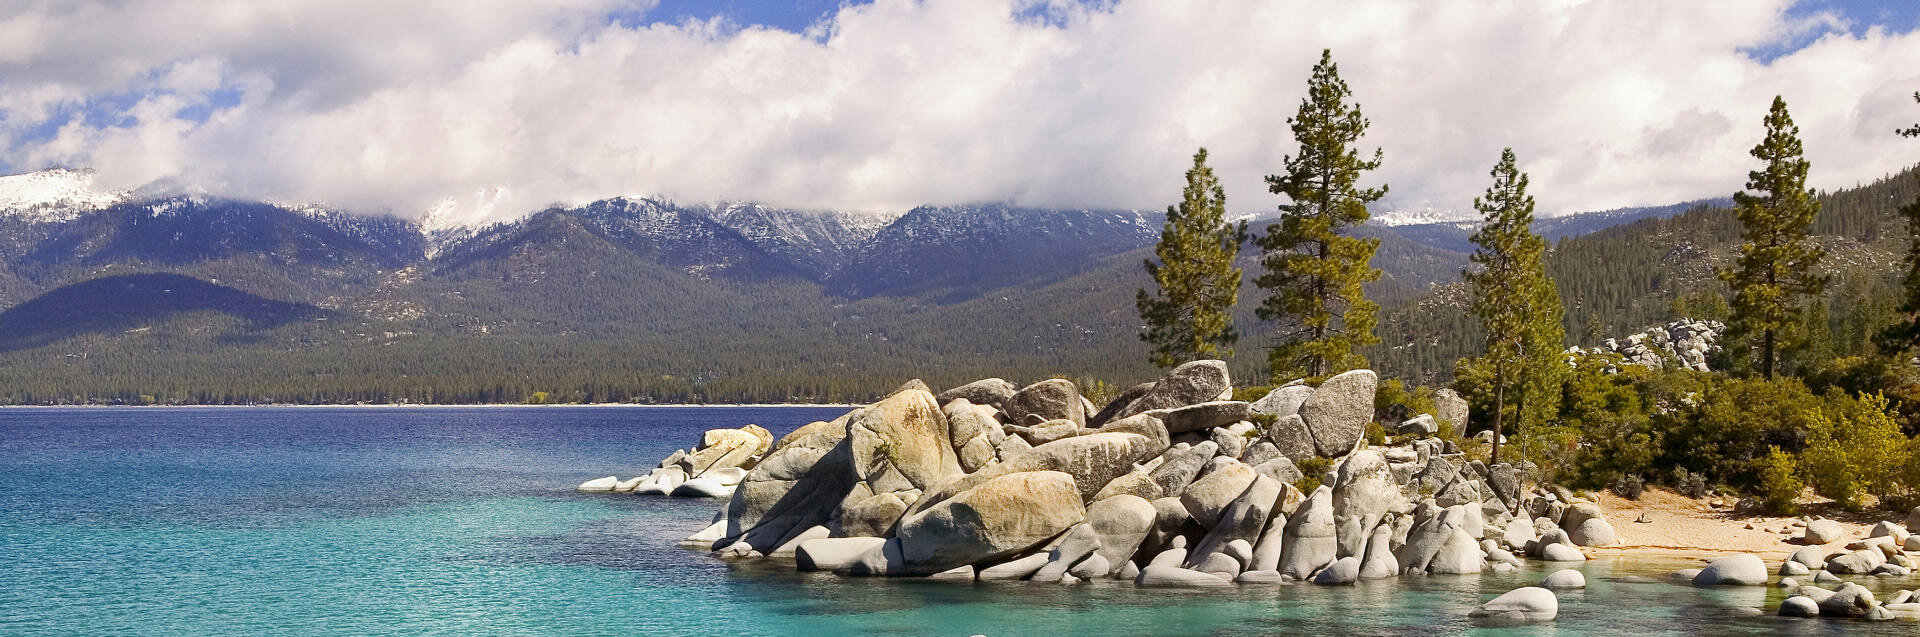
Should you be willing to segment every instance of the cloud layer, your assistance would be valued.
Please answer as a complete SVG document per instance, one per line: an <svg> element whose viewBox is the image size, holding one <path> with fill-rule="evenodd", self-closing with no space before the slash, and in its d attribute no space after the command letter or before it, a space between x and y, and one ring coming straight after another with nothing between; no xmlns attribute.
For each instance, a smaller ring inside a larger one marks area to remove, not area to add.
<svg viewBox="0 0 1920 637"><path fill-rule="evenodd" d="M103 187L167 184L232 195L416 215L433 208L467 222L618 195L663 195L685 200L752 199L784 206L894 211L917 205L997 201L1043 206L1159 208L1176 199L1192 149L1208 146L1235 210L1270 210L1278 201L1261 182L1294 148L1287 124L1321 48L1330 48L1373 125L1366 143L1386 151L1378 181L1392 185L1385 208L1465 210L1503 146L1515 147L1546 214L1725 195L1741 187L1770 97L1783 93L1803 131L1816 185L1837 189L1920 162L1920 148L1891 134L1916 116L1910 95L1920 88L1920 34L1848 29L1837 16L1791 17L1783 0L1551 2L1347 2L1335 13L1316 1L1036 3L1031 0L884 0L843 9L805 34L713 22L627 26L606 16L646 9L604 0L529 3L512 0L327 1L134 0L29 4L0 21L0 159L17 172L55 165L95 167ZM1748 52L1809 37L1812 43L1762 64Z"/></svg>

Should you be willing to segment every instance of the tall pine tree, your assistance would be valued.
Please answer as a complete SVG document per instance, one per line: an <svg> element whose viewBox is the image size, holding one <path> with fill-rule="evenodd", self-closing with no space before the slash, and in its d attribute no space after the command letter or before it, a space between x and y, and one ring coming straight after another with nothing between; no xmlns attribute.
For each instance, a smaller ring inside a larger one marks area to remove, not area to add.
<svg viewBox="0 0 1920 637"><path fill-rule="evenodd" d="M1882 351L1890 357L1904 358L1920 346L1920 197L1900 209L1901 214L1906 218L1910 235L1910 245L1906 260L1907 271L1903 283L1905 297L1899 309L1900 318L1879 335L1878 343ZM1896 133L1905 137L1920 137L1920 122ZM1920 103L1920 91L1914 94L1915 101ZM1920 182L1920 174L1916 174L1916 180Z"/></svg>
<svg viewBox="0 0 1920 637"><path fill-rule="evenodd" d="M1506 148L1491 174L1494 184L1473 204L1485 219L1482 228L1470 238L1477 248L1471 259L1472 266L1462 274L1473 291L1472 313L1481 320L1486 334L1486 350L1481 364L1492 370L1494 415L1492 463L1498 463L1509 400L1519 398L1523 423L1543 419L1565 364L1559 360L1564 343L1563 312L1558 294L1545 270L1546 241L1531 230L1535 201L1527 192L1529 177L1517 169L1514 153ZM1508 395L1508 388L1516 389L1514 397Z"/></svg>
<svg viewBox="0 0 1920 637"><path fill-rule="evenodd" d="M1208 154L1203 147L1195 153L1181 203L1168 208L1161 238L1155 249L1159 262L1147 260L1144 266L1159 288L1159 295L1151 295L1144 288L1137 292L1136 305L1147 328L1140 338L1151 345L1150 361L1162 367L1172 367L1191 360L1230 357L1238 335L1232 325L1231 309L1236 302L1243 274L1233 263L1241 245L1247 241L1246 223L1228 223L1224 190L1206 162Z"/></svg>
<svg viewBox="0 0 1920 637"><path fill-rule="evenodd" d="M1827 279L1815 271L1825 252L1808 235L1820 205L1805 184L1810 163L1804 158L1798 128L1793 122L1783 99L1777 95L1765 120L1766 135L1750 154L1766 163L1765 170L1750 172L1746 190L1735 194L1736 214L1743 225L1743 240L1736 263L1717 272L1733 289L1733 335L1745 343L1758 336L1759 371L1770 380L1776 374L1782 332L1795 324L1799 299L1821 293Z"/></svg>
<svg viewBox="0 0 1920 637"><path fill-rule="evenodd" d="M1284 157L1283 173L1266 177L1271 192L1288 197L1280 220L1255 241L1262 249L1263 273L1255 283L1270 294L1258 309L1257 316L1280 325L1277 346L1269 352L1270 368L1276 383L1297 375L1320 377L1367 365L1357 348L1380 342L1374 333L1378 305L1364 297L1364 285L1378 279L1381 273L1370 264L1379 239L1360 239L1342 234L1369 219L1367 205L1386 195L1387 187L1359 188L1361 173L1379 168L1382 154L1377 148L1371 160L1363 160L1354 146L1369 126L1358 105L1346 102L1352 94L1326 50L1308 81L1308 91L1295 116L1287 120L1299 145L1298 155Z"/></svg>

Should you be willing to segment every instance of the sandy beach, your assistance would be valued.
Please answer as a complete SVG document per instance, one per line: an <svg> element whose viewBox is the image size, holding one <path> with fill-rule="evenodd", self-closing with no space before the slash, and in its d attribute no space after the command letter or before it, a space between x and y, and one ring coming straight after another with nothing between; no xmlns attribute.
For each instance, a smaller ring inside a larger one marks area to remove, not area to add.
<svg viewBox="0 0 1920 637"><path fill-rule="evenodd" d="M1711 499L1695 500L1665 490L1648 488L1639 500L1629 500L1605 491L1597 495L1609 521L1616 530L1620 543L1612 547L1585 549L1591 556L1671 554L1707 558L1730 553L1753 553L1771 562L1781 561L1801 546L1802 527L1795 526L1798 516L1735 515L1731 506L1709 507ZM1827 545L1838 553L1848 543L1864 538L1876 517L1815 510L1814 514L1826 515L1845 527L1843 538ZM1646 513L1651 522L1635 522Z"/></svg>

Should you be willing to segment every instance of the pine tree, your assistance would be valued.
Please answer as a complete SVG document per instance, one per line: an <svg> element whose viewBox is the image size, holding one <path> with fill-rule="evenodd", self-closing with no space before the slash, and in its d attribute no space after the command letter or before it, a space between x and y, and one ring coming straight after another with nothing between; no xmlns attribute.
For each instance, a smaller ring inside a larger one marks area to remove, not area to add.
<svg viewBox="0 0 1920 637"><path fill-rule="evenodd" d="M1181 203L1168 207L1165 225L1155 251L1159 261L1145 260L1145 269L1160 288L1156 297L1143 288L1137 292L1136 305L1147 328L1139 337L1151 345L1150 361L1162 367L1171 367L1196 359L1229 358L1238 336L1232 324L1231 310L1236 301L1243 274L1233 263L1247 236L1246 222L1228 223L1224 190L1206 162L1208 153L1203 147L1195 153Z"/></svg>
<svg viewBox="0 0 1920 637"><path fill-rule="evenodd" d="M1473 290L1472 313L1481 320L1486 334L1484 365L1492 369L1494 403L1492 462L1498 463L1510 386L1517 389L1523 422L1543 421L1564 364L1558 359L1564 342L1563 311L1558 293L1545 271L1546 240L1531 231L1535 201L1527 192L1530 177L1517 170L1514 153L1509 147L1491 172L1493 183L1483 196L1474 200L1474 207L1483 214L1484 226L1470 238L1477 248L1463 277Z"/></svg>
<svg viewBox="0 0 1920 637"><path fill-rule="evenodd" d="M1263 273L1255 283L1269 293L1256 315L1281 326L1277 346L1269 352L1270 369L1276 383L1295 375L1324 376L1367 365L1357 348L1380 342L1373 332L1379 306L1365 297L1363 285L1378 279L1381 272L1369 264L1380 240L1343 236L1342 232L1362 224L1370 217L1366 206L1386 195L1387 187L1359 188L1357 184L1362 172L1378 169L1383 155L1377 148L1371 160L1363 160L1354 146L1369 126L1358 105L1346 103L1351 93L1326 50L1308 82L1308 94L1289 124L1300 147L1297 155L1284 157L1284 173L1266 177L1271 192L1288 197L1280 220L1255 241L1262 249Z"/></svg>
<svg viewBox="0 0 1920 637"><path fill-rule="evenodd" d="M1903 281L1905 297L1899 309L1900 318L1880 334L1878 344L1883 353L1892 357L1902 357L1920 347L1920 196L1915 201L1901 208L1900 212L1907 220L1910 237L1909 251L1906 257L1907 272ZM1920 137L1920 122L1911 127L1897 132L1902 137ZM1920 91L1914 94L1915 101L1920 103ZM1916 181L1920 181L1920 174L1916 174Z"/></svg>
<svg viewBox="0 0 1920 637"><path fill-rule="evenodd" d="M1805 183L1810 163L1804 158L1800 139L1783 98L1776 97L1765 120L1766 136L1750 153L1767 164L1764 170L1750 172L1745 191L1735 193L1735 212L1743 226L1743 242L1734 266L1718 269L1718 275L1733 287L1732 333L1743 340L1759 335L1759 367L1764 378L1772 379L1777 369L1780 333L1794 324L1798 299L1821 293L1827 279L1814 271L1825 251L1809 239L1809 230L1820 207Z"/></svg>

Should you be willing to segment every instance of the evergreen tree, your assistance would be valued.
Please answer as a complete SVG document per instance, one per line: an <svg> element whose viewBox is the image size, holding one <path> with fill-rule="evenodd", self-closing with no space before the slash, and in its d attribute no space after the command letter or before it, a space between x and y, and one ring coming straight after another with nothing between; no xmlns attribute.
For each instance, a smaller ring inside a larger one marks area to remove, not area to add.
<svg viewBox="0 0 1920 637"><path fill-rule="evenodd" d="M1718 275L1733 287L1733 333L1743 341L1759 335L1760 373L1769 380L1775 375L1781 332L1795 323L1798 298L1820 294L1827 279L1814 271L1825 251L1809 239L1809 232L1820 207L1806 183L1809 162L1804 158L1797 126L1793 123L1784 100L1777 96L1765 120L1766 136L1750 153L1767 164L1764 170L1750 172L1745 191L1735 193L1735 212L1743 227L1742 243L1734 266L1718 269Z"/></svg>
<svg viewBox="0 0 1920 637"><path fill-rule="evenodd" d="M1379 279L1381 272L1370 265L1379 240L1343 236L1343 232L1360 225L1370 217L1366 206L1386 195L1387 187L1361 188L1356 185L1363 172L1377 169L1383 155L1377 148L1371 160L1363 160L1354 146L1369 126L1358 105L1346 102L1351 93L1326 50L1308 82L1308 94L1288 124L1300 145L1298 154L1284 158L1284 173L1266 177L1271 192L1288 197L1280 220L1255 242L1261 247L1264 272L1255 283L1270 294L1257 310L1258 317L1279 324L1278 345L1268 353L1270 368L1276 383L1296 374L1318 377L1364 366L1367 362L1357 348L1380 342L1374 333L1378 305L1365 297L1363 285Z"/></svg>
<svg viewBox="0 0 1920 637"><path fill-rule="evenodd" d="M1563 311L1558 293L1545 271L1546 240L1531 231L1535 201L1527 192L1529 177L1517 170L1514 153L1508 148L1492 171L1493 185L1473 203L1484 219L1483 227L1470 238L1477 248L1471 259L1472 266L1462 274L1473 291L1472 313L1481 320L1486 334L1484 364L1492 369L1494 401L1492 462L1498 463L1510 386L1517 390L1522 422L1538 422L1528 415L1544 418L1543 410L1551 409L1564 363L1558 359L1564 345Z"/></svg>
<svg viewBox="0 0 1920 637"><path fill-rule="evenodd" d="M1156 297L1144 289L1138 291L1135 304L1148 329L1139 337L1151 345L1150 361L1162 367L1172 367L1192 360L1230 357L1238 335L1232 325L1231 309L1236 302L1243 272L1232 265L1241 245L1247 240L1246 222L1231 223L1226 220L1226 201L1223 188L1206 162L1208 152L1203 148L1195 152L1180 205L1168 207L1165 225L1155 251L1159 261L1145 260L1145 268L1160 290Z"/></svg>
<svg viewBox="0 0 1920 637"><path fill-rule="evenodd" d="M1907 272L1903 281L1905 297L1899 309L1900 318L1879 335L1879 345L1884 354L1897 358L1905 356L1920 346L1920 196L1915 201L1901 208L1900 213L1906 218L1910 235L1909 251L1906 257ZM1920 123L1896 133L1906 137L1920 137ZM1920 91L1914 94L1915 102L1920 102ZM1915 180L1920 182L1920 174L1916 174Z"/></svg>

